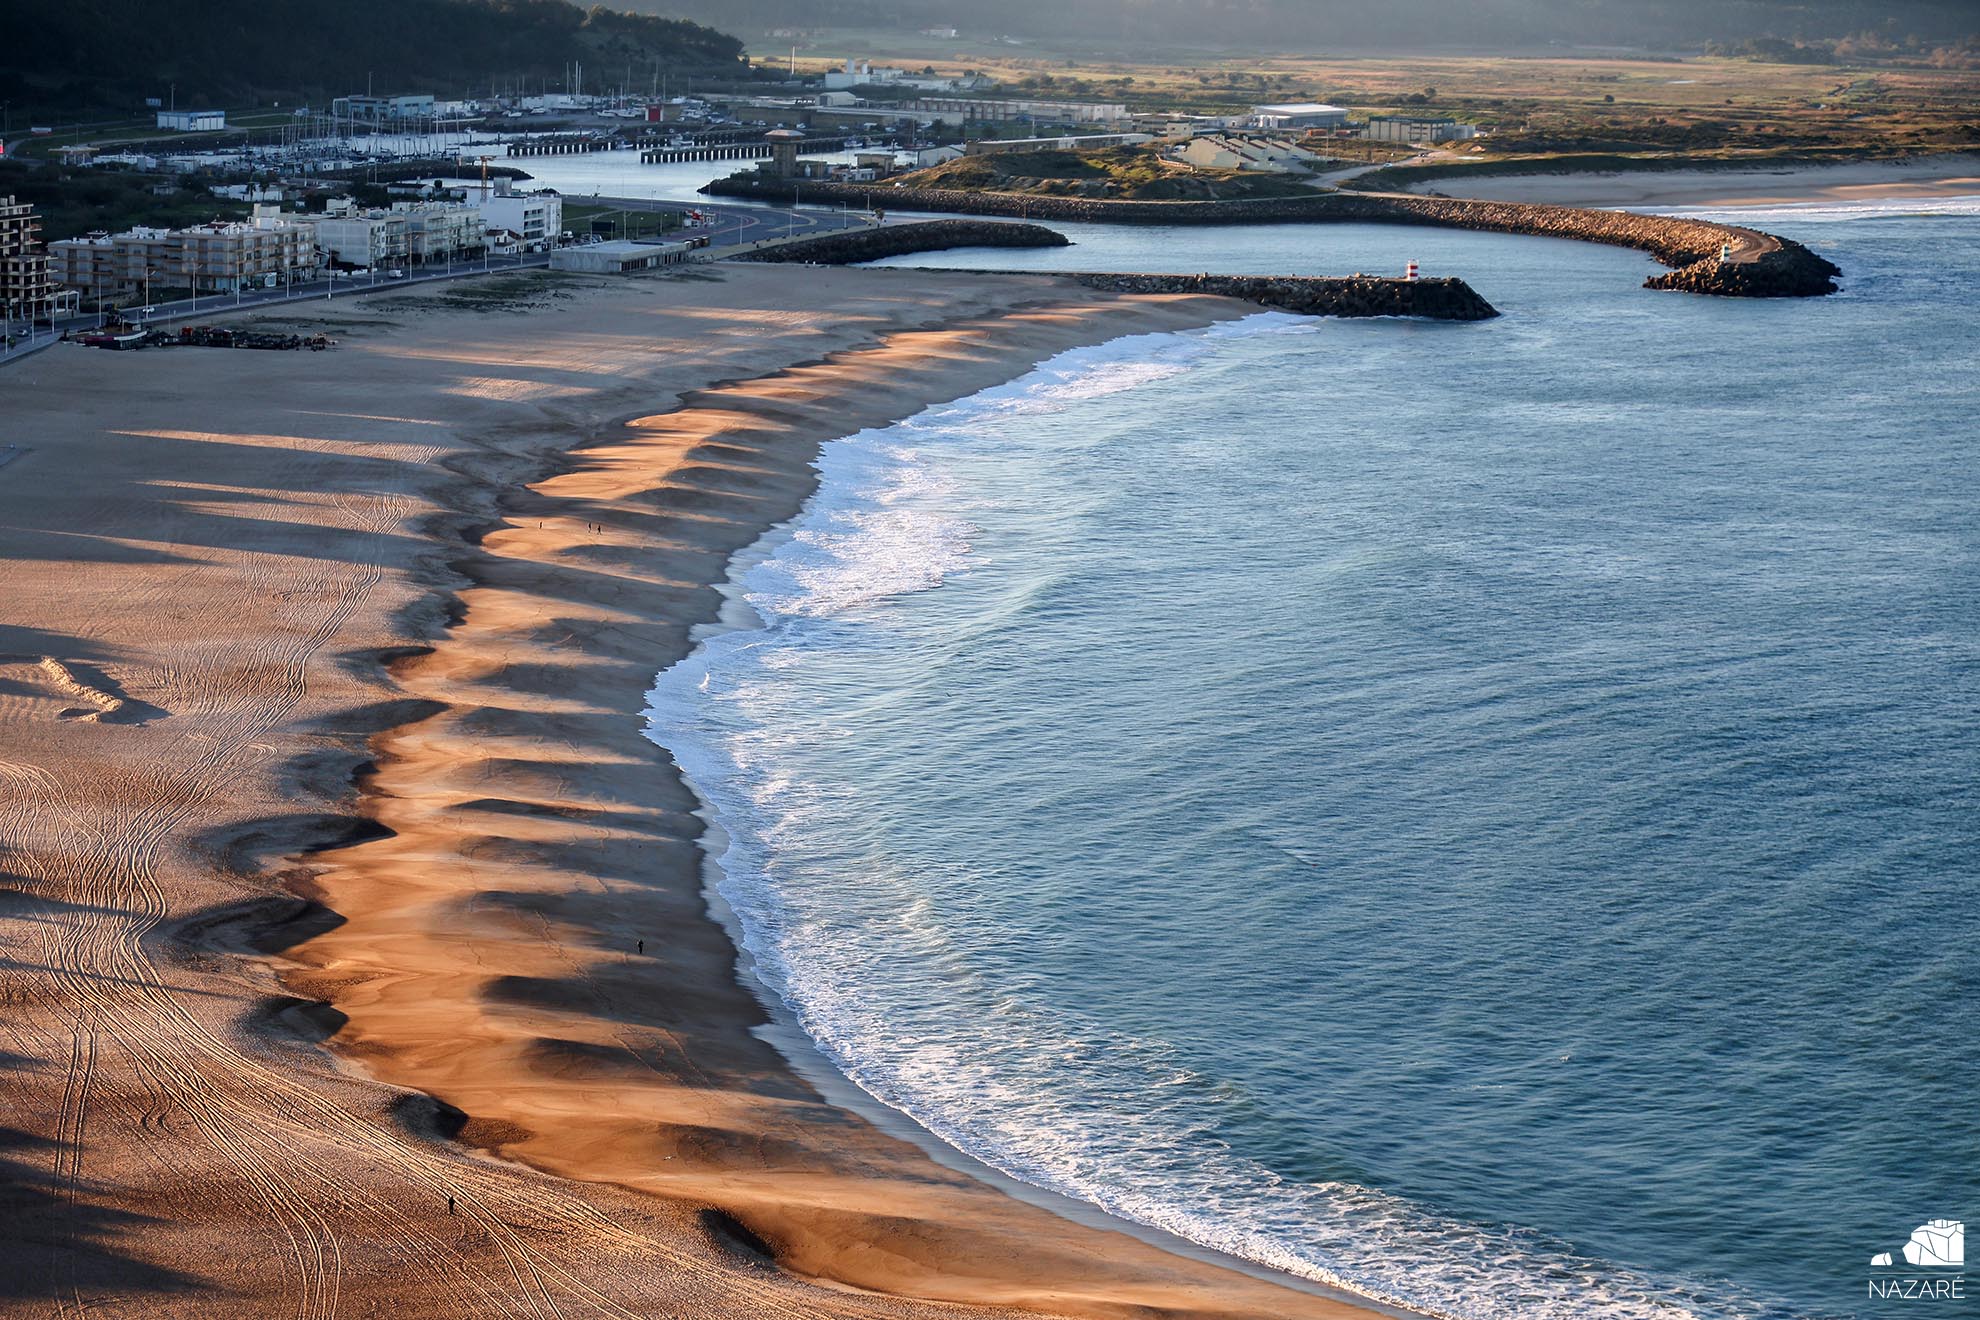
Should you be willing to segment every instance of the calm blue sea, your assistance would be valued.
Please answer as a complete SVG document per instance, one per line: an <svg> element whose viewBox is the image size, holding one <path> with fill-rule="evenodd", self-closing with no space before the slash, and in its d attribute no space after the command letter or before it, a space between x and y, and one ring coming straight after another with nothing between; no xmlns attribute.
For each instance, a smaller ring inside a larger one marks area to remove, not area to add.
<svg viewBox="0 0 1980 1320"><path fill-rule="evenodd" d="M1507 315L1477 326L1304 320L1276 314L1064 354L1015 383L826 448L821 490L797 523L737 568L756 624L714 635L654 691L653 736L677 753L722 830L721 887L761 975L830 1060L875 1097L1006 1173L1261 1263L1457 1317L1668 1320L1962 1313L1866 1301L1867 1260L1930 1219L1980 1211L1980 288L1980 204L1937 204L1929 214L1791 207L1763 217L1844 266L1848 292L1822 301L1732 302L1642 291L1643 256L1564 242L1395 229L1075 230L1067 251L947 253L949 264L1198 270L1463 274Z"/></svg>

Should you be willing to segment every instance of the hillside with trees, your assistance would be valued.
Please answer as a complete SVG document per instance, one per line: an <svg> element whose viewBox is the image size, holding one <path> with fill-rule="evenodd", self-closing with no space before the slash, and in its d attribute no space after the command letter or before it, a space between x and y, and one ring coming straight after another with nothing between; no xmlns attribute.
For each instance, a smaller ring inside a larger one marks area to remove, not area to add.
<svg viewBox="0 0 1980 1320"><path fill-rule="evenodd" d="M1295 49L1303 52L1366 49L1542 52L1568 46L1621 47L1664 52L1696 52L1710 44L1772 39L1789 43L1834 42L1868 33L1890 42L1944 43L1980 32L1980 16L1971 0L1471 0L1389 0L1379 5L1360 0L1003 0L991 7L969 0L625 0L635 8L684 14L750 34L777 28L902 30L954 26L965 35L1104 43L1111 50Z"/></svg>
<svg viewBox="0 0 1980 1320"><path fill-rule="evenodd" d="M24 107L129 108L147 97L175 94L178 104L244 105L274 100L319 101L373 86L378 92L412 90L457 95L488 91L492 83L557 76L573 61L583 61L603 84L626 74L737 72L745 55L741 40L695 22L596 7L586 10L562 0L304 0L202 0L188 7L141 0L27 0L0 5L0 99L12 103L16 125Z"/></svg>

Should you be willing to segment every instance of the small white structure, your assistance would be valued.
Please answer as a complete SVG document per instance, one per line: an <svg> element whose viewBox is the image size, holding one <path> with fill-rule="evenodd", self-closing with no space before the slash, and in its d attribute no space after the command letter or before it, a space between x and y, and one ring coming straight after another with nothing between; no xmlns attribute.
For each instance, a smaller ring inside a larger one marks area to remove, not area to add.
<svg viewBox="0 0 1980 1320"><path fill-rule="evenodd" d="M857 61L848 57L842 70L830 70L825 75L824 85L827 90L842 90L864 85L886 84L901 81L908 76L904 69L888 67L876 67L869 61Z"/></svg>
<svg viewBox="0 0 1980 1320"><path fill-rule="evenodd" d="M906 149L902 154L912 168L918 169L932 167L961 157L966 153L962 147L953 145L945 145Z"/></svg>
<svg viewBox="0 0 1980 1320"><path fill-rule="evenodd" d="M587 273L621 274L684 262L691 248L686 242L654 243L629 240L619 240L553 250L549 266L553 270Z"/></svg>
<svg viewBox="0 0 1980 1320"><path fill-rule="evenodd" d="M1191 138L1171 153L1172 158L1197 167L1277 173L1290 172L1313 164L1322 158L1287 138L1210 134Z"/></svg>
<svg viewBox="0 0 1980 1320"><path fill-rule="evenodd" d="M1323 103L1284 103L1252 106L1251 120L1256 127L1276 130L1317 128L1330 129L1345 124L1348 112L1343 108Z"/></svg>
<svg viewBox="0 0 1980 1320"><path fill-rule="evenodd" d="M167 109L157 111L156 128L192 132L225 130L226 125L225 112L217 110L185 110Z"/></svg>

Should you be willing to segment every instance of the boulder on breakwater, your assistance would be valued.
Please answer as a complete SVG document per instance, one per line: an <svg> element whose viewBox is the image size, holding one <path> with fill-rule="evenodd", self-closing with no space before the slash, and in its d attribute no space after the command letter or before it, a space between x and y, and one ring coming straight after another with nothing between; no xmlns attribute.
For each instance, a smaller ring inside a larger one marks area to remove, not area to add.
<svg viewBox="0 0 1980 1320"><path fill-rule="evenodd" d="M804 195L822 201L878 202L887 208L1097 223L1191 225L1298 223L1383 223L1480 230L1595 242L1641 250L1675 271L1646 280L1646 286L1725 296L1814 296L1834 292L1839 269L1799 244L1761 231L1696 219L1547 205L1386 194L1315 192L1312 196L1225 201L1126 201L822 183L810 183ZM786 185L766 185L748 176L736 176L709 184L703 191L735 196L783 196Z"/></svg>
<svg viewBox="0 0 1980 1320"><path fill-rule="evenodd" d="M769 246L733 256L732 260L758 262L785 262L830 265L852 264L901 255L959 247L1005 247L1034 248L1067 246L1071 241L1058 232L1037 224L963 219L948 219L844 230Z"/></svg>

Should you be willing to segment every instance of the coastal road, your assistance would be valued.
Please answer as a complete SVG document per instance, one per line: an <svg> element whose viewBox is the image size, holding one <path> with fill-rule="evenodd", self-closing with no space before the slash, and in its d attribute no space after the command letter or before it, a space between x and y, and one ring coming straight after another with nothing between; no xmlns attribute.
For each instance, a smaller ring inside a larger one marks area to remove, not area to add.
<svg viewBox="0 0 1980 1320"><path fill-rule="evenodd" d="M776 238L809 236L872 225L866 212L841 205L810 207L801 205L791 207L711 202L705 199L675 200L605 196L587 197L587 202L640 212L700 211L710 221L704 228L687 232L707 234L713 248L730 247Z"/></svg>
<svg viewBox="0 0 1980 1320"><path fill-rule="evenodd" d="M409 270L404 278L394 279L379 274L324 276L271 289L246 289L236 292L154 302L140 319L144 324L154 325L252 308L320 299L336 299L506 271L548 267L548 253L533 253ZM77 333L99 329L103 318L95 311L59 318L51 328L43 328L9 346L0 345L0 367L59 341L62 331Z"/></svg>
<svg viewBox="0 0 1980 1320"><path fill-rule="evenodd" d="M544 252L409 270L404 278L392 279L376 273L312 279L273 289L245 289L236 294L217 294L153 303L144 323L155 324L244 309L312 299L346 297L507 270L548 267L550 257ZM704 228L682 231L668 237L708 236L711 249L741 246L771 239L812 235L865 227L874 223L866 213L845 207L783 207L709 202L701 199L675 200L598 196L587 200L621 209L646 213L697 210L710 221ZM51 328L10 347L0 344L0 367L58 340L61 331L81 332L98 328L102 318L94 312L62 318Z"/></svg>

